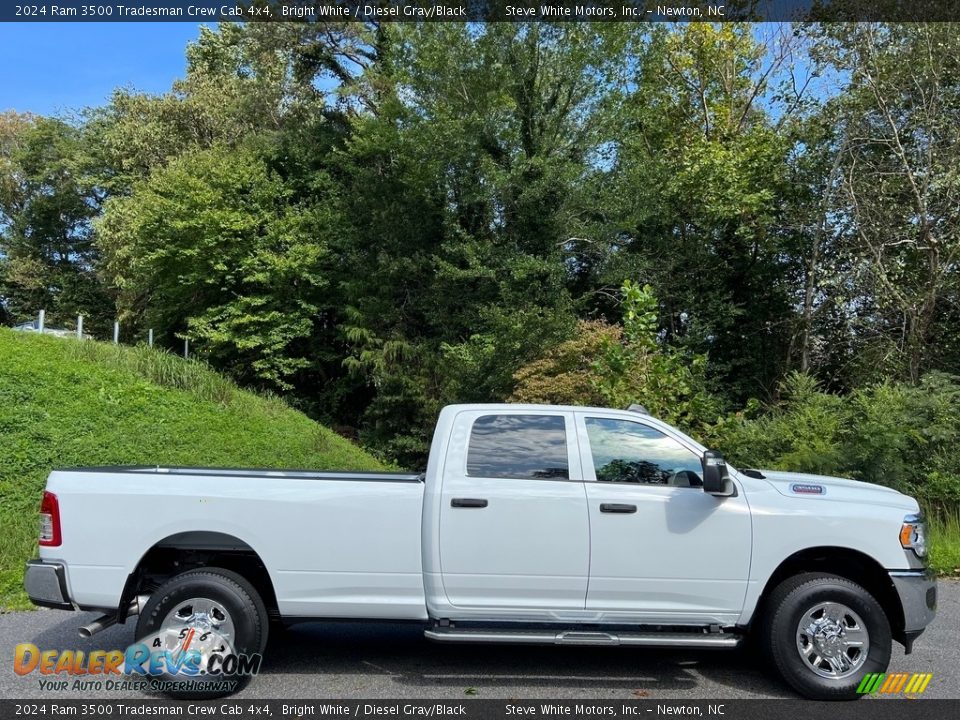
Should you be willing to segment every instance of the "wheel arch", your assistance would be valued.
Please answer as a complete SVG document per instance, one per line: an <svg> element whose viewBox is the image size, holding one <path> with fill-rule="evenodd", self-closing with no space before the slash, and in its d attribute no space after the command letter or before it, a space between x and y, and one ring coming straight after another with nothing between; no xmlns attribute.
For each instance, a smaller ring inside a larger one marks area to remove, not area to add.
<svg viewBox="0 0 960 720"><path fill-rule="evenodd" d="M266 565L254 548L239 538L228 533L213 531L184 531L172 534L156 542L142 556L127 578L117 611L117 621L122 624L127 616L127 608L138 595L150 594L169 578L190 570L207 567L220 567L237 573L251 583L261 597L271 619L279 619L280 615L274 586Z"/></svg>
<svg viewBox="0 0 960 720"><path fill-rule="evenodd" d="M788 578L804 573L817 572L836 575L861 585L878 601L887 616L894 639L901 643L905 643L904 626L904 613L899 596L887 570L872 557L860 551L845 547L831 546L820 546L801 550L784 559L769 577L760 596L750 621L750 628L755 627L758 621L767 611L767 603L774 589Z"/></svg>

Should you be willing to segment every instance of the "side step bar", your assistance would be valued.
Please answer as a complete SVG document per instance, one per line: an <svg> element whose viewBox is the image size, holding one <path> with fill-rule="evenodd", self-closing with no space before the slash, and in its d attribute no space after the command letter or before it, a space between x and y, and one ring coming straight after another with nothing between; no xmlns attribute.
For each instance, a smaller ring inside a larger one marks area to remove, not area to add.
<svg viewBox="0 0 960 720"><path fill-rule="evenodd" d="M618 646L680 647L699 648L736 648L742 641L742 636L726 633L675 633L658 632L636 633L632 632L554 631L524 631L465 629L435 627L425 631L425 637L433 641L457 643L497 643L553 645Z"/></svg>

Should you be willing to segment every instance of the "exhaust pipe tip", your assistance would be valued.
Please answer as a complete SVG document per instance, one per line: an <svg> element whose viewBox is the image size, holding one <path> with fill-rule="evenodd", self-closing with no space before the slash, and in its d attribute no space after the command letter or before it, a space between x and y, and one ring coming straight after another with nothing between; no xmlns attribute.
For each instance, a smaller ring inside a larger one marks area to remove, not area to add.
<svg viewBox="0 0 960 720"><path fill-rule="evenodd" d="M115 613L105 615L79 628L78 633L81 638L87 639L100 632L114 625L118 622L118 615ZM148 594L135 597L128 607L125 618L128 618L139 614L149 598Z"/></svg>
<svg viewBox="0 0 960 720"><path fill-rule="evenodd" d="M79 634L81 638L89 638L116 623L116 615L105 615L100 618L86 625L79 628Z"/></svg>

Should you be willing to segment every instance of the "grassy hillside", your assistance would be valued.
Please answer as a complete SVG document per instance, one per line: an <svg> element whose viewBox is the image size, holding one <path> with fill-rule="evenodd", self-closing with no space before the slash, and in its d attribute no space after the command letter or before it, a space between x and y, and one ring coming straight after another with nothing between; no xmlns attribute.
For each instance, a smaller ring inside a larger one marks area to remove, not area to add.
<svg viewBox="0 0 960 720"><path fill-rule="evenodd" d="M262 397L243 391L202 364L143 347L131 348L20 333L0 328L0 571L0 608L27 607L21 584L23 563L35 552L39 501L45 479L51 468L103 464L150 464L312 468L321 469L381 469L383 465L364 451L276 399Z"/></svg>

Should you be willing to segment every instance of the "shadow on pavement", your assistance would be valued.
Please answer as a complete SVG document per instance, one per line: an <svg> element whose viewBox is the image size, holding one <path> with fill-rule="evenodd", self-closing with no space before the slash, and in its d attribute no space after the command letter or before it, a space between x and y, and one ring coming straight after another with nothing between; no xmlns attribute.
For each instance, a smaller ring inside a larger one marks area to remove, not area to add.
<svg viewBox="0 0 960 720"><path fill-rule="evenodd" d="M746 650L733 651L490 645L444 645L427 641L419 624L329 622L307 623L272 632L260 676L265 681L298 675L297 685L314 685L306 676L315 676L318 688L324 686L323 676L375 676L385 683L386 697L423 696L432 688L447 690L459 688L517 688L520 696L525 688L552 688L581 689L597 696L608 690L622 698L625 690L639 698L671 691L694 692L705 682L731 688L730 696L796 697L788 688L766 673L754 656ZM134 623L112 627L86 640L79 637L76 629L96 616L90 613L70 613L35 636L17 642L33 642L42 648L94 650L123 649L134 641Z"/></svg>
<svg viewBox="0 0 960 720"><path fill-rule="evenodd" d="M589 688L593 690L694 690L703 678L747 693L778 697L797 697L789 689L765 674L756 657L744 650L727 651L661 649L488 645L443 645L425 640L420 625L338 623L311 623L294 626L272 636L263 674L280 673L380 674L403 687L471 687L496 686Z"/></svg>

